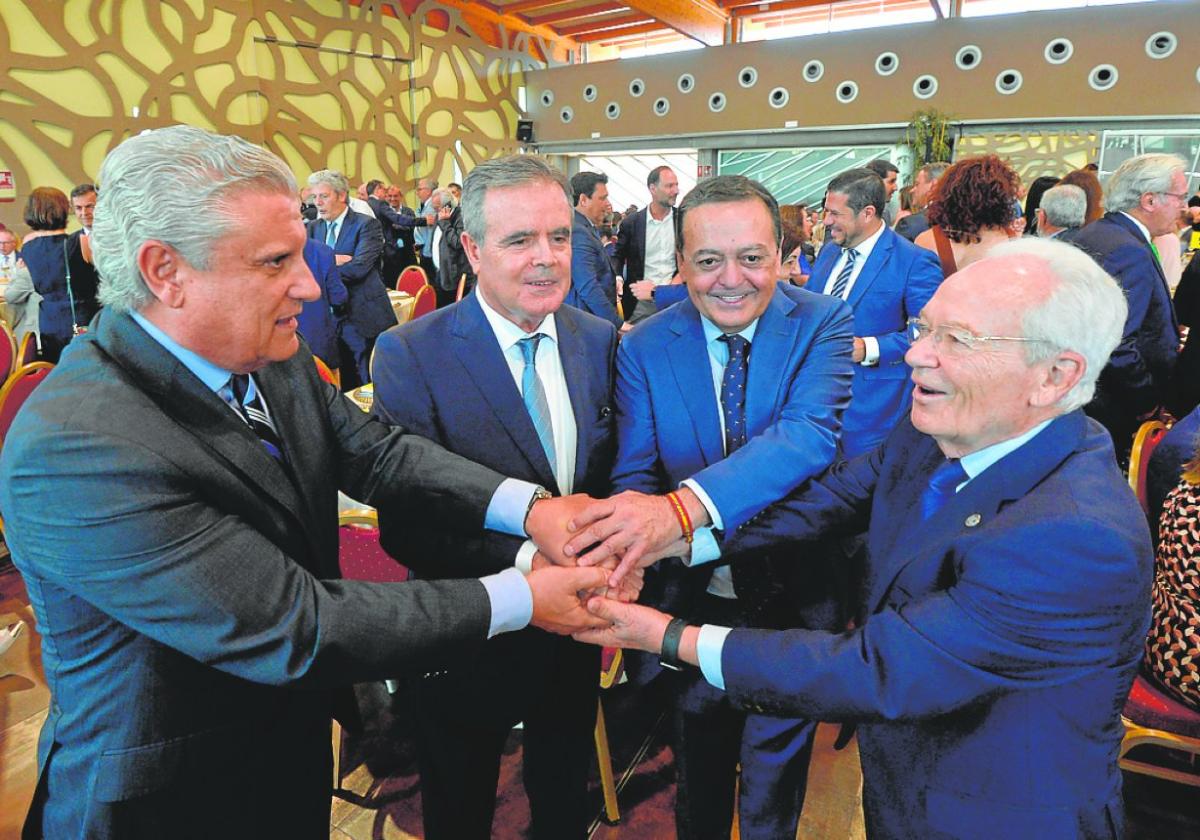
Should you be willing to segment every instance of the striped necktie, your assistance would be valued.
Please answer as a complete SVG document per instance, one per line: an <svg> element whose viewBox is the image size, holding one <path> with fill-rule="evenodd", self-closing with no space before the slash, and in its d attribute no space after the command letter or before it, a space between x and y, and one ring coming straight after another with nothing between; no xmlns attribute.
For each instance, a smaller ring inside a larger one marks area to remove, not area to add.
<svg viewBox="0 0 1200 840"><path fill-rule="evenodd" d="M524 364L522 379L522 396L548 461L551 473L557 475L552 419L545 389L536 369L536 356L540 340L546 336L542 332L518 340L518 344L522 353Z"/></svg>
<svg viewBox="0 0 1200 840"><path fill-rule="evenodd" d="M829 295L839 298L843 297L845 291L852 273L858 256L858 252L854 248L844 249L846 257L845 263L836 278L832 287L828 292Z"/></svg>
<svg viewBox="0 0 1200 840"><path fill-rule="evenodd" d="M246 374L233 374L230 380L230 386L235 402L243 418L259 438L270 455L278 461L283 462L282 443L272 422L266 413L257 389L253 400L246 402L246 395L249 389L250 377Z"/></svg>

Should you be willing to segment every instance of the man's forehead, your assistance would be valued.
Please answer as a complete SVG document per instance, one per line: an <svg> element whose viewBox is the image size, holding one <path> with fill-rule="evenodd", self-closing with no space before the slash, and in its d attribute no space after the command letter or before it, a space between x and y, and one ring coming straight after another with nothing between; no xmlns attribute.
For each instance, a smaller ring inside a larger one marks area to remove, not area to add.
<svg viewBox="0 0 1200 840"><path fill-rule="evenodd" d="M686 231L685 241L689 250L714 247L724 248L730 245L729 237L736 232L740 237L735 246L741 248L770 243L774 240L774 226L766 206L757 199L750 198L732 202L715 202L698 206L687 213L684 223ZM737 224L741 220L748 224ZM729 224L732 217L734 224Z"/></svg>
<svg viewBox="0 0 1200 840"><path fill-rule="evenodd" d="M952 275L944 281L932 301L953 312L939 311L939 317L967 323L1016 319L1048 294L1054 283L1054 275L1050 265L1043 259L1029 255L1005 255L981 260Z"/></svg>
<svg viewBox="0 0 1200 840"><path fill-rule="evenodd" d="M98 195L94 192L87 192L79 195L73 198L73 202L78 204L87 203L94 203Z"/></svg>

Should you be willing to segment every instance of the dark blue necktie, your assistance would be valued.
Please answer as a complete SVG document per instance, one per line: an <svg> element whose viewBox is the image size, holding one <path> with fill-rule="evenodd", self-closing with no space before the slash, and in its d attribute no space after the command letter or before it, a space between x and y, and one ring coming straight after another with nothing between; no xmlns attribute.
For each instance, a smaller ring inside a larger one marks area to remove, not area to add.
<svg viewBox="0 0 1200 840"><path fill-rule="evenodd" d="M959 459L948 459L933 472L930 478L928 486L922 495L920 501L923 520L928 520L955 495L956 487L969 479Z"/></svg>
<svg viewBox="0 0 1200 840"><path fill-rule="evenodd" d="M725 442L726 456L730 455L746 443L747 435L745 416L746 390L748 371L749 341L740 335L722 335L719 340L725 342L729 349L729 358L724 369L721 386L720 400L725 426Z"/></svg>
<svg viewBox="0 0 1200 840"><path fill-rule="evenodd" d="M249 388L250 376L245 374L235 374L231 376L230 387L237 407L251 429L259 438L270 455L278 461L283 462L282 444L272 422L266 413L257 390L253 400L246 402L245 398Z"/></svg>

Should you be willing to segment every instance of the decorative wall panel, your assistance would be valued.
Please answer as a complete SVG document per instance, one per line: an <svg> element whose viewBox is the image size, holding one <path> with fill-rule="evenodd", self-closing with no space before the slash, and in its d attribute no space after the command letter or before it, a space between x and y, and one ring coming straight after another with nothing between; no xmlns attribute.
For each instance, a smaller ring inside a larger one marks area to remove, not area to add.
<svg viewBox="0 0 1200 840"><path fill-rule="evenodd" d="M1021 133L965 135L957 140L954 153L956 159L976 155L993 153L999 155L1009 162L1027 185L1040 176L1061 176L1098 159L1100 139L1098 133L1085 131L1065 133L1042 132L1034 130Z"/></svg>

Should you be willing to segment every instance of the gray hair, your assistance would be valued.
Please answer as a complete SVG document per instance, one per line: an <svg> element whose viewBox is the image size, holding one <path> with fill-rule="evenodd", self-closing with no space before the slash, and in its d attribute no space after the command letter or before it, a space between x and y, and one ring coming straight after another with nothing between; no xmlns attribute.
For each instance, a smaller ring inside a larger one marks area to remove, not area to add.
<svg viewBox="0 0 1200 840"><path fill-rule="evenodd" d="M102 304L117 311L143 308L153 297L137 265L137 252L147 240L158 240L174 249L190 266L207 271L214 243L235 229L232 217L240 196L247 191L276 192L294 196L298 185L287 165L274 154L239 137L215 134L199 128L181 125L145 132L127 139L106 156L98 176L105 189L98 196L91 242L96 269L101 279L98 298Z"/></svg>
<svg viewBox="0 0 1200 840"><path fill-rule="evenodd" d="M1127 211L1138 207L1143 194L1149 193L1158 194L1169 191L1175 175L1184 171L1186 163L1182 158L1173 154L1154 153L1140 155L1126 160L1109 177L1105 186L1105 209L1111 212Z"/></svg>
<svg viewBox="0 0 1200 840"><path fill-rule="evenodd" d="M1054 227L1070 229L1081 227L1085 222L1087 200L1085 191L1079 186L1068 184L1060 184L1047 190L1041 197L1039 208L1044 212L1047 222Z"/></svg>
<svg viewBox="0 0 1200 840"><path fill-rule="evenodd" d="M985 259L1026 256L1046 262L1057 283L1045 299L1024 313L1022 320L1023 336L1042 340L1025 345L1026 358L1030 365L1047 359L1064 350L1072 350L1082 355L1086 361L1086 369L1080 381L1059 400L1058 407L1063 414L1087 404L1093 397L1097 379L1122 337L1128 308L1124 293L1114 279L1084 252L1067 243L1035 237L1021 237L993 247Z"/></svg>
<svg viewBox="0 0 1200 840"><path fill-rule="evenodd" d="M477 243L483 244L486 233L486 217L484 211L484 204L487 191L491 189L519 186L538 182L550 182L562 190L568 209L573 206L573 195L566 176L541 156L528 154L508 156L479 163L465 178L460 201L464 230Z"/></svg>
<svg viewBox="0 0 1200 840"><path fill-rule="evenodd" d="M918 173L924 173L926 181L932 184L942 177L951 164L943 161L936 161L925 164L918 169Z"/></svg>
<svg viewBox="0 0 1200 840"><path fill-rule="evenodd" d="M307 181L308 185L314 187L320 184L324 184L328 186L336 193L349 196L350 186L348 180L340 171L327 169L314 172L308 177Z"/></svg>
<svg viewBox="0 0 1200 840"><path fill-rule="evenodd" d="M431 193L431 199L436 196L438 198L441 207L449 207L453 208L455 204L454 194L447 188L440 188Z"/></svg>

